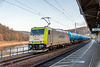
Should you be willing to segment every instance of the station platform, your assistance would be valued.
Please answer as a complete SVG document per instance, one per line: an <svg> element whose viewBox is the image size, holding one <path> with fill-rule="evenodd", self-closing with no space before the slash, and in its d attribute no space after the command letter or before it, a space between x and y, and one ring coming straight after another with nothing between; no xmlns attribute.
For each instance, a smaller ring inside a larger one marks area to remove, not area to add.
<svg viewBox="0 0 100 67"><path fill-rule="evenodd" d="M50 67L100 67L100 44L98 44L95 40L91 40L91 42L81 48L68 56L67 56L60 60L49 66Z"/></svg>

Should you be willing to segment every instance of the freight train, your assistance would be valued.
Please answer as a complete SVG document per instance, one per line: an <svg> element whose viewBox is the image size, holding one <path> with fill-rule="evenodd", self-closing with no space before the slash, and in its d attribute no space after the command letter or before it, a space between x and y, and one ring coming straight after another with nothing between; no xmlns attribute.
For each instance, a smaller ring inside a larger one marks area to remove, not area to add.
<svg viewBox="0 0 100 67"><path fill-rule="evenodd" d="M42 51L49 50L61 47L64 47L68 45L72 45L71 44L79 42L83 40L90 39L90 37L86 37L86 36L74 33L68 32L70 31L66 31L59 29L55 29L48 27L33 27L35 28L31 28L31 30L29 40L29 45L28 45L30 50L36 50L38 53L38 51Z"/></svg>

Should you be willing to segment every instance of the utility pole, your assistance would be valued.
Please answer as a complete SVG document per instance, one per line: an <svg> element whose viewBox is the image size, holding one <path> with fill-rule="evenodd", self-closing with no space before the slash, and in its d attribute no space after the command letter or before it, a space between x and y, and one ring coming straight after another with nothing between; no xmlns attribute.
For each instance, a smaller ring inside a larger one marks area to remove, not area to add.
<svg viewBox="0 0 100 67"><path fill-rule="evenodd" d="M75 33L77 33L76 30L76 22L75 25Z"/></svg>
<svg viewBox="0 0 100 67"><path fill-rule="evenodd" d="M44 17L40 19L44 19L47 23L48 24L47 27L51 24L49 19L52 19L49 17Z"/></svg>

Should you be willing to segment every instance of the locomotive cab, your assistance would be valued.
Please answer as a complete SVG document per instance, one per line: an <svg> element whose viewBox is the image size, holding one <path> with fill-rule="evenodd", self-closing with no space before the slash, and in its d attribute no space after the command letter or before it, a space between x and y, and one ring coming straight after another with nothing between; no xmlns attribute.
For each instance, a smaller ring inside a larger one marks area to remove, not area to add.
<svg viewBox="0 0 100 67"><path fill-rule="evenodd" d="M28 45L30 50L37 50L46 49L46 46L48 34L48 28L46 27L41 27L39 28L32 28L30 34L29 41L29 45Z"/></svg>

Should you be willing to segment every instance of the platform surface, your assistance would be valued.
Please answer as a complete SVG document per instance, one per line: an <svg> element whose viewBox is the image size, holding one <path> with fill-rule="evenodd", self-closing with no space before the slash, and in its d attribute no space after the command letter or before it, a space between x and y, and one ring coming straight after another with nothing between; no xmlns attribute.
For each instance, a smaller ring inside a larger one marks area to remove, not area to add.
<svg viewBox="0 0 100 67"><path fill-rule="evenodd" d="M100 44L98 44L95 40L91 40L91 42L86 45L73 53L68 56L67 56L60 60L48 67L100 67Z"/></svg>

